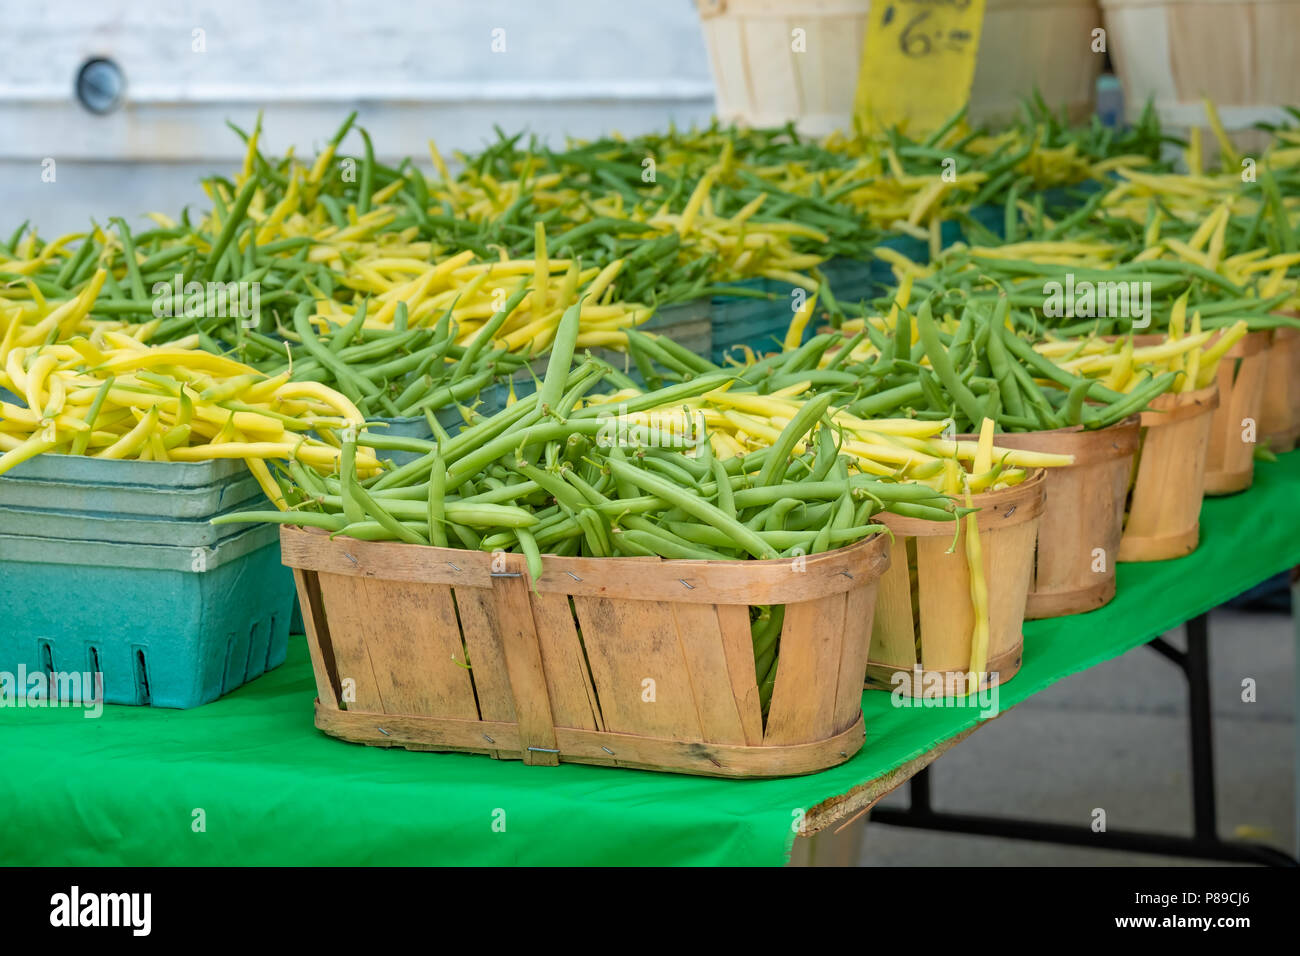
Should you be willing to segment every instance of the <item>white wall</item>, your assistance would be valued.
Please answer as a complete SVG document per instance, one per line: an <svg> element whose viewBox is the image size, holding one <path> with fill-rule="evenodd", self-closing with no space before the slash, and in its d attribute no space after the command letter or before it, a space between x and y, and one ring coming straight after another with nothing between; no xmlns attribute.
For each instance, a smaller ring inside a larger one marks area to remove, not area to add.
<svg viewBox="0 0 1300 956"><path fill-rule="evenodd" d="M30 217L49 233L81 227L88 216L159 209L172 212L197 194L195 183L205 171L228 169L243 151L224 120L250 127L259 108L265 110L265 148L277 152L292 144L309 155L352 108L356 108L382 156L427 155L426 140L433 136L443 150L475 147L491 138L494 123L511 132L524 128L555 140L616 130L628 133L706 120L713 109L712 86L702 37L692 0L389 0L385 2L281 0L168 3L163 0L0 0L0 232ZM112 57L127 77L126 105L105 117L86 112L72 93L80 64L94 55ZM57 162L55 183L41 183L41 161L48 157Z"/></svg>

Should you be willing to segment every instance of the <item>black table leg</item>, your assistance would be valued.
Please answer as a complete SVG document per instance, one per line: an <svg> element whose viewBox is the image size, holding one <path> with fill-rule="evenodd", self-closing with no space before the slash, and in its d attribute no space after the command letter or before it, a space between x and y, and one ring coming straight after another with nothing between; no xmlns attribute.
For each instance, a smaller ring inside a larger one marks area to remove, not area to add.
<svg viewBox="0 0 1300 956"><path fill-rule="evenodd" d="M1111 830L1096 833L1090 827L972 814L936 812L932 804L930 766L923 769L908 782L910 801L908 809L875 808L869 817L873 822L922 829L1180 857L1289 867L1300 865L1296 859L1277 849L1260 844L1220 839L1217 824L1208 646L1208 616L1203 614L1186 622L1187 650L1180 650L1158 636L1147 645L1177 665L1187 681L1189 698L1189 729L1193 836L1186 836L1145 831Z"/></svg>

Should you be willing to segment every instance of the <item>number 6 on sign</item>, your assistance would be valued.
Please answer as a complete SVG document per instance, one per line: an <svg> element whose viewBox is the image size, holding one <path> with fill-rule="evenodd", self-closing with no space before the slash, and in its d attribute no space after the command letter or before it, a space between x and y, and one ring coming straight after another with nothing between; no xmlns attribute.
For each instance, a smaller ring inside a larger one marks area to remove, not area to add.
<svg viewBox="0 0 1300 956"><path fill-rule="evenodd" d="M855 119L863 131L875 131L903 123L912 136L933 131L968 101L972 84L986 0L883 0L873 5L869 16L855 102Z"/></svg>

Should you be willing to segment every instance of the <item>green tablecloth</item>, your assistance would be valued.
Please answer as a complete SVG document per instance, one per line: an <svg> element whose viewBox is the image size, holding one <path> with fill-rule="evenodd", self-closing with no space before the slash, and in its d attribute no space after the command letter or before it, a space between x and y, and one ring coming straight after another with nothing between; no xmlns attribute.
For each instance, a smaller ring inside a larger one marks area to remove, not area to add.
<svg viewBox="0 0 1300 956"><path fill-rule="evenodd" d="M287 665L217 702L188 712L108 706L100 719L86 719L80 710L0 708L0 863L36 865L623 864L781 864L788 858L797 813L898 767L979 721L974 708L894 709L886 692L864 694L867 744L850 762L815 776L763 781L731 781L585 766L534 767L480 756L381 750L336 741L314 730L311 716L315 691L304 642L295 637ZM1120 566L1117 599L1096 613L1027 624L1023 668L1000 693L1003 710L1060 679L1123 652L1300 561L1300 452L1257 468L1255 487L1245 494L1205 503L1200 550L1178 561Z"/></svg>

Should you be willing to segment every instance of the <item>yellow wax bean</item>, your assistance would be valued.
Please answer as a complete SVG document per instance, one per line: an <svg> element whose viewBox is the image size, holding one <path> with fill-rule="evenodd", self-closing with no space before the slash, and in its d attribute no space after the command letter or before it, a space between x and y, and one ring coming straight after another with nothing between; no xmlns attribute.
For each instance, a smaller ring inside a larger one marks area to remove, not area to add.
<svg viewBox="0 0 1300 956"><path fill-rule="evenodd" d="M452 271L453 279L465 281L480 273L487 273L496 278L511 277L521 275L533 275L536 268L536 259L510 259L494 262L465 264L473 258L472 250L457 256L458 264ZM547 258L548 273L565 272L575 261L569 258Z"/></svg>
<svg viewBox="0 0 1300 956"><path fill-rule="evenodd" d="M977 451L973 463L973 471L977 474L982 474L990 470L992 466L992 454L994 427L995 422L985 417L981 423Z"/></svg>
<svg viewBox="0 0 1300 956"><path fill-rule="evenodd" d="M765 277L784 282L800 287L811 293L817 291L818 283L809 276L800 273L777 269L762 269L759 274Z"/></svg>
<svg viewBox="0 0 1300 956"><path fill-rule="evenodd" d="M281 511L288 510L288 505L278 484L272 476L264 460L256 458L246 458L245 463L270 501Z"/></svg>
<svg viewBox="0 0 1300 956"><path fill-rule="evenodd" d="M689 233L702 206L718 175L719 170L715 167L707 171L698 182L682 212L676 231L684 237Z"/></svg>
<svg viewBox="0 0 1300 956"><path fill-rule="evenodd" d="M255 404L269 400L280 386L289 381L290 371L285 371L273 377L265 379L250 386L241 396L244 402L251 404Z"/></svg>
<svg viewBox="0 0 1300 956"><path fill-rule="evenodd" d="M208 371L223 375L238 375L248 371L248 367L231 359L204 352L163 346L152 349L146 349L139 352L122 352L108 359L98 370L107 373L117 373L129 370L152 368L167 365Z"/></svg>
<svg viewBox="0 0 1300 956"><path fill-rule="evenodd" d="M32 409L7 403L0 402L0 422L7 424L14 424L34 428L40 425L42 421L52 416L43 416ZM51 417L57 426L75 431L85 431L88 427L85 422L71 414L63 413Z"/></svg>
<svg viewBox="0 0 1300 956"><path fill-rule="evenodd" d="M1205 347L1200 356L1200 366L1203 374L1211 377L1221 358L1239 341L1247 334L1248 328L1245 320L1240 320L1222 331L1219 338L1211 345ZM1215 333L1203 333L1207 338Z"/></svg>
<svg viewBox="0 0 1300 956"><path fill-rule="evenodd" d="M615 259L605 266L587 288L585 293L593 300L598 299L611 284L620 272L624 264L624 259Z"/></svg>
<svg viewBox="0 0 1300 956"><path fill-rule="evenodd" d="M98 269L82 293L66 301L17 338L21 345L34 345L44 341L51 331L57 328L64 331L69 330L89 313L107 277L106 269Z"/></svg>
<svg viewBox="0 0 1300 956"><path fill-rule="evenodd" d="M364 417L346 397L320 383L312 382L289 382L279 387L274 395L280 399L305 398L313 399L336 411L350 423L359 427L364 424Z"/></svg>
<svg viewBox="0 0 1300 956"><path fill-rule="evenodd" d="M127 331L105 329L102 334L103 346L129 353L143 353L148 351L149 347Z"/></svg>
<svg viewBox="0 0 1300 956"><path fill-rule="evenodd" d="M1201 348L1193 348L1188 355L1185 370L1186 374L1182 384L1182 391L1189 392L1199 387L1198 383L1202 353ZM1198 333L1200 329L1200 314L1198 310L1193 317L1193 334Z"/></svg>
<svg viewBox="0 0 1300 956"><path fill-rule="evenodd" d="M22 463L38 455L55 448L61 441L56 438L52 440L42 429L4 452L0 457L0 475Z"/></svg>
<svg viewBox="0 0 1300 956"><path fill-rule="evenodd" d="M1271 297L1279 293L1286 278L1287 267L1283 266L1278 266L1270 275L1260 290L1260 296L1266 298Z"/></svg>
<svg viewBox="0 0 1300 956"><path fill-rule="evenodd" d="M1199 252L1203 249L1217 228L1221 218L1226 221L1228 214L1228 206L1220 205L1203 220L1201 224L1187 241L1187 246L1191 249Z"/></svg>
<svg viewBox="0 0 1300 956"><path fill-rule="evenodd" d="M1071 455L1053 454L1002 448L995 445L992 450L993 458L1008 465L1025 468L1058 467L1072 465L1075 458ZM978 442L931 439L928 444L934 454L945 457L956 457L963 460L973 460L978 451Z"/></svg>
<svg viewBox="0 0 1300 956"><path fill-rule="evenodd" d="M832 414L832 421L852 429L868 429L880 434L925 438L940 434L945 426L944 421L927 421L915 419L884 419L862 420L843 411L838 411Z"/></svg>
<svg viewBox="0 0 1300 956"><path fill-rule="evenodd" d="M989 641L989 599L976 513L966 515L965 540L971 599L974 621L971 643L971 656L967 686L968 693L978 689L986 667ZM966 496L967 507L974 506L969 491Z"/></svg>
<svg viewBox="0 0 1300 956"><path fill-rule="evenodd" d="M796 313L788 329L783 346L788 351L792 351L802 344L804 332L815 311L816 303L816 295L812 295L804 301L802 306Z"/></svg>
<svg viewBox="0 0 1300 956"><path fill-rule="evenodd" d="M44 388L49 374L58 365L58 360L53 354L41 353L32 361L24 387L24 393L29 407L34 410L42 410L45 405L45 397ZM56 409L50 413L58 413Z"/></svg>
<svg viewBox="0 0 1300 956"><path fill-rule="evenodd" d="M556 304L566 306L575 300L578 287L582 280L582 275L587 270L580 270L575 262L566 271L556 294ZM593 292L594 284L585 293L592 299L598 298L610 286L601 287L599 291ZM622 260L617 260L618 267L621 268ZM615 274L619 270L615 269Z"/></svg>
<svg viewBox="0 0 1300 956"><path fill-rule="evenodd" d="M714 390L705 394L704 398L711 403L754 413L767 418L778 416L792 416L798 407L797 403L771 396L764 396L752 393L734 393Z"/></svg>
<svg viewBox="0 0 1300 956"><path fill-rule="evenodd" d="M550 272L547 249L545 226L541 221L535 222L534 237L535 242L532 298L538 311L544 310L547 304L548 285Z"/></svg>
<svg viewBox="0 0 1300 956"><path fill-rule="evenodd" d="M869 460L874 462L911 465L924 463L940 457L929 452L894 444L873 443L845 440L842 450L846 453L851 454L861 460Z"/></svg>
<svg viewBox="0 0 1300 956"><path fill-rule="evenodd" d="M1187 261L1205 268L1214 271L1214 265L1206 255L1196 251L1181 241L1168 236L1163 241L1169 249Z"/></svg>
<svg viewBox="0 0 1300 956"><path fill-rule="evenodd" d="M112 445L94 457L113 459L122 459L130 457L138 452L147 442L158 422L158 409L154 407L125 435Z"/></svg>
<svg viewBox="0 0 1300 956"><path fill-rule="evenodd" d="M1252 274L1257 272L1270 271L1277 268L1288 268L1295 265L1300 264L1300 252L1295 253L1285 253L1272 256L1252 263L1243 270L1246 274ZM1263 255L1267 253L1267 249L1255 249L1250 255L1256 254Z"/></svg>
<svg viewBox="0 0 1300 956"><path fill-rule="evenodd" d="M1124 339L1123 347L1120 353L1119 360L1110 370L1104 383L1109 388L1116 391L1124 390L1132 375L1133 367L1133 350L1132 337Z"/></svg>
<svg viewBox="0 0 1300 956"><path fill-rule="evenodd" d="M626 333L613 330L594 330L580 333L576 341L576 346L582 348L606 348L625 349L627 341Z"/></svg>

